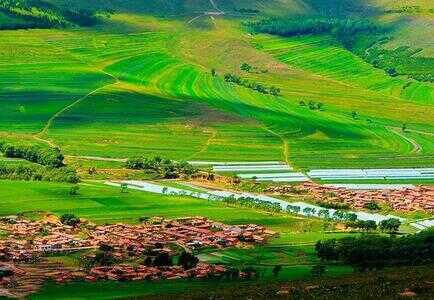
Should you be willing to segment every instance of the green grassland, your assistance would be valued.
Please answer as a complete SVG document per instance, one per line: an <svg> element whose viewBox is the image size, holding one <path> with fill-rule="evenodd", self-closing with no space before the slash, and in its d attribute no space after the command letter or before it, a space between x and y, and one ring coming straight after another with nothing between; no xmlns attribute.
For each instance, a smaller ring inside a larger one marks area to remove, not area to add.
<svg viewBox="0 0 434 300"><path fill-rule="evenodd" d="M206 1L182 1L168 9L179 11L180 4L189 15L180 15L176 18L159 18L143 15L144 8L138 7L133 13L115 1L117 11L107 20L91 28L0 31L0 97L3 107L0 117L0 132L5 133L36 138L61 147L66 155L83 156L124 157L141 154L157 154L176 159L217 160L286 160L298 168L339 167L355 167L432 166L434 162L432 141L434 113L433 105L434 89L432 84L391 77L381 70L372 67L327 36L313 36L282 38L262 35L249 36L236 19L214 19L211 26L204 29L188 22L196 14L192 7L207 12L210 3ZM236 73L244 78L280 88L283 94L277 98L224 82L223 74L227 72ZM245 61L269 72L260 74L241 72L239 67ZM313 111L299 105L300 100L325 103L323 110ZM261 7L265 10L279 8L276 0L267 4L255 2L250 7ZM319 2L311 3L306 11L321 10L325 3ZM230 1L217 1L225 9L236 9ZM293 1L286 1L279 4L296 9ZM357 120L350 117L353 111L358 112ZM404 122L409 131L399 131ZM217 70L218 77L210 75L213 68ZM50 1L58 6L63 1Z"/></svg>

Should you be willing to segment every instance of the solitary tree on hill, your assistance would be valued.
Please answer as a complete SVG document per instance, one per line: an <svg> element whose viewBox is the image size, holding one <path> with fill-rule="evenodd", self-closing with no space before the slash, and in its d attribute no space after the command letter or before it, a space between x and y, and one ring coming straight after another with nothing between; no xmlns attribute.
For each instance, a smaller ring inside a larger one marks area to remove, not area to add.
<svg viewBox="0 0 434 300"><path fill-rule="evenodd" d="M246 72L250 72L252 68L252 66L247 63L243 63L240 68L241 70Z"/></svg>

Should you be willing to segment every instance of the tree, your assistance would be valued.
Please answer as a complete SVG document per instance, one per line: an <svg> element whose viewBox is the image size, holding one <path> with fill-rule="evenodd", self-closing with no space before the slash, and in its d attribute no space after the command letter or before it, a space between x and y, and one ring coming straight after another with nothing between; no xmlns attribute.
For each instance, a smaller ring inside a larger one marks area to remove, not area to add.
<svg viewBox="0 0 434 300"><path fill-rule="evenodd" d="M68 214L63 214L60 218L61 223L67 225L71 226L75 226L79 224L80 223L80 219L73 214L72 214L66 213Z"/></svg>
<svg viewBox="0 0 434 300"><path fill-rule="evenodd" d="M356 221L358 217L357 216L355 213L345 213L344 216L344 220L350 222L354 222Z"/></svg>
<svg viewBox="0 0 434 300"><path fill-rule="evenodd" d="M380 207L376 202L372 201L364 204L364 208L374 211L379 210L380 208Z"/></svg>
<svg viewBox="0 0 434 300"><path fill-rule="evenodd" d="M276 265L275 267L274 265L273 271L272 269L273 275L274 277L278 277L278 276L282 269L282 266L280 265Z"/></svg>
<svg viewBox="0 0 434 300"><path fill-rule="evenodd" d="M183 251L180 255L178 261L178 265L181 265L185 271L193 268L198 264L199 260L197 257L192 254L185 251Z"/></svg>
<svg viewBox="0 0 434 300"><path fill-rule="evenodd" d="M352 111L352 113L351 114L353 119L357 119L358 115L356 111Z"/></svg>
<svg viewBox="0 0 434 300"><path fill-rule="evenodd" d="M216 69L213 68L211 71L211 75L214 77L218 76L217 75L217 73Z"/></svg>
<svg viewBox="0 0 434 300"><path fill-rule="evenodd" d="M404 123L402 126L402 130L404 133L407 129L407 125Z"/></svg>
<svg viewBox="0 0 434 300"><path fill-rule="evenodd" d="M396 77L398 74L395 68L394 67L390 67L392 68L389 68L386 70L389 75L393 77Z"/></svg>
<svg viewBox="0 0 434 300"><path fill-rule="evenodd" d="M270 94L275 96L279 96L280 92L280 88L274 87L276 86L271 86L270 89Z"/></svg>
<svg viewBox="0 0 434 300"><path fill-rule="evenodd" d="M380 229L381 230L385 232L394 233L398 232L401 222L399 219L393 218L389 218L391 219L388 219L381 221L379 225Z"/></svg>
<svg viewBox="0 0 434 300"><path fill-rule="evenodd" d="M313 277L319 277L323 276L326 270L325 265L321 264L316 264L318 265L314 265L311 270L311 273Z"/></svg>
<svg viewBox="0 0 434 300"><path fill-rule="evenodd" d="M78 185L75 185L71 187L69 193L69 195L73 196L78 195L79 187Z"/></svg>
<svg viewBox="0 0 434 300"><path fill-rule="evenodd" d="M127 193L128 188L128 184L126 183L121 183L121 193Z"/></svg>
<svg viewBox="0 0 434 300"><path fill-rule="evenodd" d="M371 220L368 220L364 222L364 228L366 231L370 231L378 229L377 228L377 223L375 221Z"/></svg>
<svg viewBox="0 0 434 300"><path fill-rule="evenodd" d="M167 252L161 252L159 253L158 253L153 262L154 266L170 266L173 264L172 260L170 256Z"/></svg>
<svg viewBox="0 0 434 300"><path fill-rule="evenodd" d="M243 63L240 68L242 71L250 72L252 68L252 66L247 63Z"/></svg>

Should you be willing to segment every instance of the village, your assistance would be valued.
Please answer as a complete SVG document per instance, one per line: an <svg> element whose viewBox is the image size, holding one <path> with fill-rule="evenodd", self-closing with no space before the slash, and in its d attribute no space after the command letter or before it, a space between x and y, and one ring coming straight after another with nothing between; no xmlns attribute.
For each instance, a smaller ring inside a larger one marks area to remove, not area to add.
<svg viewBox="0 0 434 300"><path fill-rule="evenodd" d="M0 239L0 283L5 289L20 290L20 284L26 281L25 279L39 274L41 285L47 278L60 283L76 280L94 281L99 280L147 280L214 277L224 275L227 271L225 267L200 262L192 253L203 248L241 247L265 242L276 233L254 224L234 226L212 221L202 217L184 218L171 220L160 217L142 218L143 223L134 225L128 224L96 225L85 220L73 225L64 224L53 215L34 221L15 216L0 218L0 231L3 235ZM73 265L56 266L53 272L47 272L50 268L47 258L54 256L65 255L80 253L80 263ZM182 263L176 264L174 259L180 255L186 257ZM41 268L45 269L45 273L39 273Z"/></svg>
<svg viewBox="0 0 434 300"><path fill-rule="evenodd" d="M434 187L430 186L417 186L413 188L382 190L353 190L340 187L334 187L322 185L314 182L306 182L296 186L287 185L279 186L272 186L267 189L267 193L286 195L284 194L305 193L312 197L316 201L320 202L341 203L346 204L350 207L357 209L361 209L366 208L367 204L374 202L386 204L394 210L401 211L409 211L424 210L430 212L434 212Z"/></svg>

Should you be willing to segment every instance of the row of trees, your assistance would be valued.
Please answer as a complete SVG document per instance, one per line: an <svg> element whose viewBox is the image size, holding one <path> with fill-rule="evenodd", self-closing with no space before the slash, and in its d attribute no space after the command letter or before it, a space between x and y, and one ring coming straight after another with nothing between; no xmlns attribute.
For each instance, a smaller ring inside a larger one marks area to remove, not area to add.
<svg viewBox="0 0 434 300"><path fill-rule="evenodd" d="M234 196L229 196L231 197L226 197L222 199L223 202L229 204L234 205L238 205L267 211L272 212L281 212L282 210L282 206L278 203L274 203L256 198L246 197L235 198Z"/></svg>
<svg viewBox="0 0 434 300"><path fill-rule="evenodd" d="M325 105L321 102L315 102L311 100L308 102L303 101L305 100L301 100L300 102L299 100L299 105L302 106L306 106L311 110L322 110L324 106Z"/></svg>
<svg viewBox="0 0 434 300"><path fill-rule="evenodd" d="M316 204L324 208L332 209L345 210L350 208L350 207L347 203L331 202L326 202L320 201Z"/></svg>
<svg viewBox="0 0 434 300"><path fill-rule="evenodd" d="M276 86L267 87L260 83L250 81L247 79L243 79L240 77L234 74L233 74L228 73L224 75L224 80L227 82L239 85L253 90L263 94L270 94L274 96L279 96L281 92L280 88L274 87Z"/></svg>
<svg viewBox="0 0 434 300"><path fill-rule="evenodd" d="M44 147L32 145L14 145L10 143L0 141L0 152L2 152L5 157L12 158L20 158L36 163L53 168L59 168L64 166L63 161L64 161L64 157L58 148L54 148Z"/></svg>
<svg viewBox="0 0 434 300"><path fill-rule="evenodd" d="M351 48L355 41L356 36L360 34L377 34L383 31L381 27L370 21L365 19L341 19L333 18L313 17L309 18L304 16L290 18L286 17L267 18L257 21L247 22L246 25L253 33L265 33L289 37L292 36L316 34L331 34L347 48Z"/></svg>
<svg viewBox="0 0 434 300"><path fill-rule="evenodd" d="M148 173L153 174L161 178L172 179L178 178L184 176L191 176L197 173L197 169L187 162L184 161L180 162L176 162L169 159L165 159L157 156L148 158L146 157L137 157L128 159L126 163L126 167L130 169L143 170Z"/></svg>
<svg viewBox="0 0 434 300"><path fill-rule="evenodd" d="M328 209L322 209L318 210L314 208L310 207L306 207L302 210L300 206L290 205L288 205L286 209L288 212L298 214L302 212L305 215L310 216L314 216L316 215L325 219L329 219L337 221L348 222L353 222L357 220L357 216L355 213L342 211L343 210L337 210L332 214L330 214L330 210Z"/></svg>
<svg viewBox="0 0 434 300"><path fill-rule="evenodd" d="M375 67L385 70L390 76L394 77L400 75L406 75L409 77L419 81L434 82L434 74L433 70L434 66L434 59L420 55L423 50L422 48L413 49L413 48L407 46L403 46L393 49L385 49L382 45L390 40L385 38L379 40L366 50L364 49L358 53L363 59Z"/></svg>
<svg viewBox="0 0 434 300"><path fill-rule="evenodd" d="M370 235L363 235L359 237L350 237L339 239L334 239L316 242L316 252L319 258L326 261L341 261L354 267L361 270L382 268L387 266L406 265L419 265L434 262L434 229L423 231L419 233L402 237Z"/></svg>
<svg viewBox="0 0 434 300"><path fill-rule="evenodd" d="M377 225L376 221L370 220L365 221L363 220L359 220L356 214L352 212L348 212L340 210L336 210L332 215L329 209L322 209L318 210L310 207L306 207L302 210L300 206L288 205L286 209L288 213L293 213L298 214L302 213L307 216L316 216L321 217L327 220L331 220L345 223L348 228L360 229L361 230L370 231L379 229L384 232L394 233L398 232L401 225L401 220L394 218L390 218L382 221Z"/></svg>
<svg viewBox="0 0 434 300"><path fill-rule="evenodd" d="M18 163L19 164L0 163L0 179L18 180L35 181L48 181L57 182L78 183L80 180L75 170L66 167L58 168L50 168L42 166Z"/></svg>

